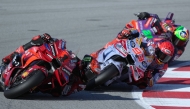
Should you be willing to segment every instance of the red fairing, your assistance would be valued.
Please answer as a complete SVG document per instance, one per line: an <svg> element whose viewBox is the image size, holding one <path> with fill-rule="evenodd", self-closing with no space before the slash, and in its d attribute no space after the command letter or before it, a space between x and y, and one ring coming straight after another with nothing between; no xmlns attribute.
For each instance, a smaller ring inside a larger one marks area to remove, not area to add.
<svg viewBox="0 0 190 109"><path fill-rule="evenodd" d="M70 51L69 52L66 48L66 41L62 40L54 39L56 40L52 43L47 44L47 43L44 44L40 46L36 46L32 47L27 50L23 52L22 51L21 64L18 66L14 66L11 61L10 63L4 71L2 77L4 78L2 79L5 85L5 87L8 87L12 85L18 77L20 75L21 78L25 79L30 73L35 72L35 70L41 70L44 74L46 77L44 81L35 88L36 89L40 90L42 92L47 92L53 90L58 87L60 88L58 89L63 89L65 85L69 82L69 77L72 73L73 69L75 68L78 63L77 59L75 54ZM51 63L53 59L57 59L61 62L61 66L59 68L52 70L50 70L52 67L50 63ZM41 61L45 62L41 64L40 63ZM72 91L74 91L73 88ZM52 71L54 72L49 72Z"/></svg>

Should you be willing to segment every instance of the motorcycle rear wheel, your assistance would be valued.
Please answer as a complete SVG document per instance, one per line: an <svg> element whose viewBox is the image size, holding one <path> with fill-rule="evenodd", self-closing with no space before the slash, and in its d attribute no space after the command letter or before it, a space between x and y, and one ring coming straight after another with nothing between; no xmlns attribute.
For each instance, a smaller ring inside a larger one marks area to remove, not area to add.
<svg viewBox="0 0 190 109"><path fill-rule="evenodd" d="M20 84L19 82L18 85L14 87L9 88L4 90L4 96L9 99L12 99L17 98L22 95L29 91L30 89L34 88L34 87L39 85L45 78L45 77L44 73L40 70L36 70L38 71L33 72L34 74L30 76L31 77L25 79L25 80L21 82L19 80Z"/></svg>
<svg viewBox="0 0 190 109"><path fill-rule="evenodd" d="M88 82L86 86L85 90L91 90L98 86L102 85L106 82L114 77L119 74L119 72L117 68L114 64L111 64L109 65L102 70L100 74Z"/></svg>

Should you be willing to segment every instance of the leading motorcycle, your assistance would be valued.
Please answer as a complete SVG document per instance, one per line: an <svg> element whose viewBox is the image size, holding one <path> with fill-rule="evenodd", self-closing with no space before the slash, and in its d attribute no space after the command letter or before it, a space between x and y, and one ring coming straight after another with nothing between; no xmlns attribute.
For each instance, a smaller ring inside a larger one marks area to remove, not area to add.
<svg viewBox="0 0 190 109"><path fill-rule="evenodd" d="M149 46L148 51L151 55L147 55L142 44L148 41L147 38L141 35L138 37L130 40L128 39L120 40L120 41L114 44L107 47L108 48L103 49L98 52L96 60L98 61L101 70L99 75L98 75L90 81L88 83L86 86L86 90L90 90L96 87L101 85L105 85L107 86L109 85L119 78L128 78L128 82L130 83L132 82L136 82L140 80L145 76L144 73L147 69L147 68L151 63L153 61L154 57L155 50L153 46ZM148 43L153 43L150 39Z"/></svg>
<svg viewBox="0 0 190 109"><path fill-rule="evenodd" d="M175 47L175 53L174 57L168 62L172 62L172 61L177 59L181 56L184 51L189 39L189 34L188 30L184 27L180 25L175 24L175 20L173 19L174 13L170 12L169 12L165 18L158 18L160 17L156 14L154 14L147 18L142 20L138 19L139 20L133 20L129 23L125 25L128 26L130 26L131 23L138 31L149 39L156 41L162 40L163 38L168 40L172 42L172 43ZM182 51L182 53L180 54L177 53L180 48ZM138 17L139 17L140 14L134 14Z"/></svg>

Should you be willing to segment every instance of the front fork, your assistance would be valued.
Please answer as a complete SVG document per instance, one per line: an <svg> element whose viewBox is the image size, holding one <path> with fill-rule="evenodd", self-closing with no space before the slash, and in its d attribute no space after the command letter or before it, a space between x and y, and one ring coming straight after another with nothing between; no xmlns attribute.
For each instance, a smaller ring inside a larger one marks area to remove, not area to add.
<svg viewBox="0 0 190 109"><path fill-rule="evenodd" d="M114 64L118 70L119 71L119 75L118 75L111 79L106 82L105 85L107 86L114 82L115 81L121 78L121 74L123 76L122 74L124 69L126 65L126 63L124 62L120 62L112 60L114 59L110 59L108 60L105 62L103 62L105 63L101 65L101 70L102 70L107 66L111 64Z"/></svg>
<svg viewBox="0 0 190 109"><path fill-rule="evenodd" d="M0 87L3 91L5 89L4 84L4 82L2 80L2 76L0 74Z"/></svg>

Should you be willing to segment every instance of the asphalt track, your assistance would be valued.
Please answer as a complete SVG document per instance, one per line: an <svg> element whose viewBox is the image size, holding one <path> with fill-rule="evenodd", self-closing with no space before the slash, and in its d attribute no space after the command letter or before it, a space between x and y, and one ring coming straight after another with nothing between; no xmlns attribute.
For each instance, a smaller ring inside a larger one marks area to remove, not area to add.
<svg viewBox="0 0 190 109"><path fill-rule="evenodd" d="M189 8L190 0L164 0L160 1L154 0L67 0L27 0L1 0L0 3L0 58L2 58L13 51L20 45L24 44L28 41L35 35L42 34L46 32L54 37L66 39L67 43L67 48L75 52L81 58L85 55L97 50L103 46L107 42L113 39L124 26L129 21L137 18L132 14L144 11L155 13L162 17L166 16L168 12L174 12L175 14L176 23L183 25L190 29L190 17L189 13L190 7ZM39 93L18 99L9 100L4 97L2 92L0 92L0 109L141 109L142 107L136 103L140 98L133 98L131 92L133 87L123 84L117 84L112 86L92 91L84 91L65 97L54 98L49 95ZM185 52L174 64L182 63L190 60L189 54L189 43Z"/></svg>

